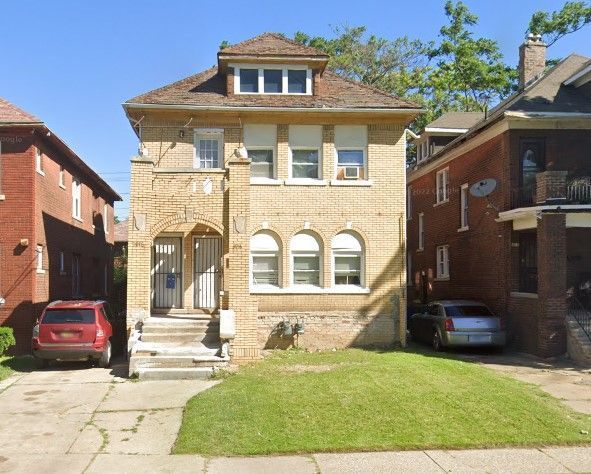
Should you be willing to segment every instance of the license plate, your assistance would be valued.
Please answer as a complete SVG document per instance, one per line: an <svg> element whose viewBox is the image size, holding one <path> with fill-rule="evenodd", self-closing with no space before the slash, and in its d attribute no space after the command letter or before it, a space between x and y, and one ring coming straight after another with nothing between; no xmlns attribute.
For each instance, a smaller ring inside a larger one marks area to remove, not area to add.
<svg viewBox="0 0 591 474"><path fill-rule="evenodd" d="M491 341L491 336L489 335L470 335L469 337L469 341L475 343L490 343Z"/></svg>
<svg viewBox="0 0 591 474"><path fill-rule="evenodd" d="M75 337L76 335L76 333L72 332L63 332L59 335L64 339L70 339Z"/></svg>

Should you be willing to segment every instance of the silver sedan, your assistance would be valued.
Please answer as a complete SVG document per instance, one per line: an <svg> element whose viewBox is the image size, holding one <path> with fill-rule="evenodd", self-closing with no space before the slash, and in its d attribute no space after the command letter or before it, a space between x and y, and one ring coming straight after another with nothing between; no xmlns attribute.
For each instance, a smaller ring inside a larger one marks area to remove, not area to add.
<svg viewBox="0 0 591 474"><path fill-rule="evenodd" d="M416 313L411 316L409 322L410 335L413 340L431 343L435 351L439 351L446 347L457 346L484 346L503 347L506 343L506 334L502 318L493 314L487 306L480 302L465 300L439 300L428 304L422 313Z"/></svg>

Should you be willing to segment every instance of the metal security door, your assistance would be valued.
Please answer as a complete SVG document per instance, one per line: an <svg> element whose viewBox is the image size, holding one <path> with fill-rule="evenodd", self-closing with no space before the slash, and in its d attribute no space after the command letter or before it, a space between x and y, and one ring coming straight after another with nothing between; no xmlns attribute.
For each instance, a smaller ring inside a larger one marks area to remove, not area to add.
<svg viewBox="0 0 591 474"><path fill-rule="evenodd" d="M195 266L194 282L195 290L195 307L205 309L215 309L219 307L220 273L220 268L222 252L222 242L221 238L213 237L196 237L194 243L194 258Z"/></svg>
<svg viewBox="0 0 591 474"><path fill-rule="evenodd" d="M153 280L152 301L154 308L182 308L182 239L177 237L161 237L154 240L153 255L153 265L152 276Z"/></svg>

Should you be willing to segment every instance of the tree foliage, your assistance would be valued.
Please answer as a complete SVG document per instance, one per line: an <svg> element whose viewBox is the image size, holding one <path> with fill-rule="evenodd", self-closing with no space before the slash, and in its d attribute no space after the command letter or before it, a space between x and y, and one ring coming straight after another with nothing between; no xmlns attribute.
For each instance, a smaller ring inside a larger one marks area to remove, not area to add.
<svg viewBox="0 0 591 474"><path fill-rule="evenodd" d="M534 34L541 35L549 47L563 37L569 34L579 30L591 22L591 7L586 2L580 1L567 1L561 10L552 12L537 11L532 15L527 32Z"/></svg>

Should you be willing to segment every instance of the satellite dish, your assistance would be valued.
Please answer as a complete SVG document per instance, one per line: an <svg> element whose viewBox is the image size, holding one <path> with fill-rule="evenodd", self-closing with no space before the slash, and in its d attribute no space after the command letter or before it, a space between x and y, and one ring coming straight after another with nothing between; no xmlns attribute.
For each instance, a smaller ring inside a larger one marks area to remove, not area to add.
<svg viewBox="0 0 591 474"><path fill-rule="evenodd" d="M488 178L490 179L485 179L478 182L474 184L470 187L470 194L475 197L485 197L491 194L495 190L497 185L497 181L492 178Z"/></svg>

